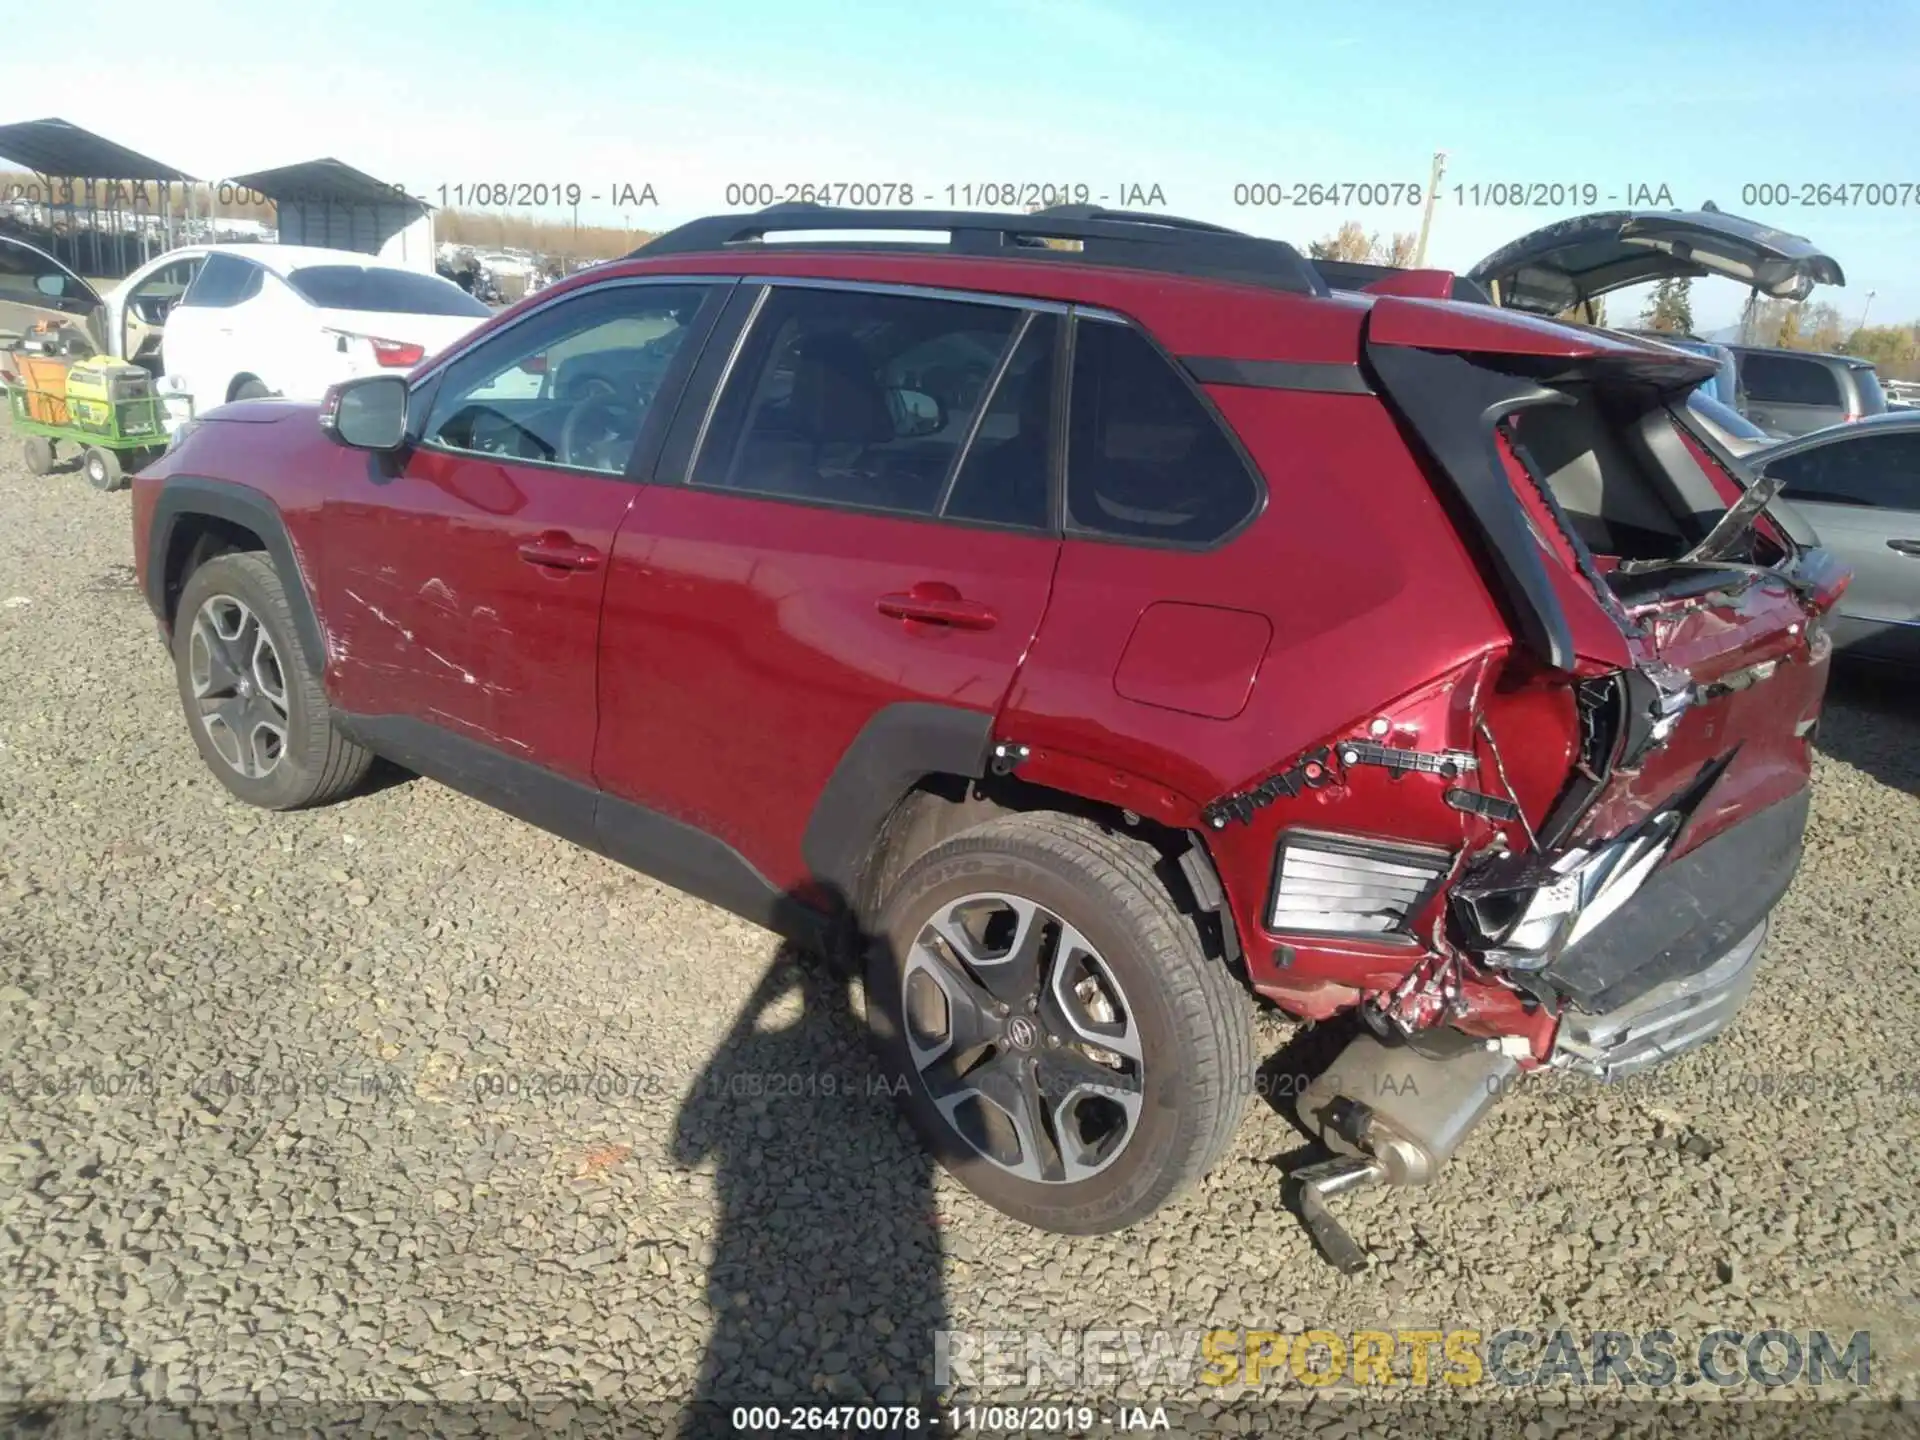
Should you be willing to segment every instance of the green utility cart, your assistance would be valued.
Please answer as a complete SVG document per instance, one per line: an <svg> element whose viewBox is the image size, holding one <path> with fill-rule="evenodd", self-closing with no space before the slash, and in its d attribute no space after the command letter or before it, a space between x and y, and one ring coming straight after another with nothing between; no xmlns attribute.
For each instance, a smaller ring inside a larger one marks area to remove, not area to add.
<svg viewBox="0 0 1920 1440"><path fill-rule="evenodd" d="M26 467L34 474L48 474L61 457L59 447L71 447L82 455L85 476L94 488L107 492L125 487L128 476L166 449L168 441L166 402L154 389L151 375L142 368L101 356L64 365L44 359L20 366L24 373L8 390L13 428L23 437Z"/></svg>

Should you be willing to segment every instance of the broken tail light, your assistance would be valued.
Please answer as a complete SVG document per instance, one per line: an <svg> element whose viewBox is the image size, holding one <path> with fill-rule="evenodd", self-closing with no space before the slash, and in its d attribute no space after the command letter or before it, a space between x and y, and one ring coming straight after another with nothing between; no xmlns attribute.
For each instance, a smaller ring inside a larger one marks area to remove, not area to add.
<svg viewBox="0 0 1920 1440"><path fill-rule="evenodd" d="M1320 832L1293 830L1283 835L1276 856L1274 889L1269 911L1270 924L1276 932L1391 938L1411 937L1411 922L1430 899L1451 867L1451 856L1445 851Z"/></svg>

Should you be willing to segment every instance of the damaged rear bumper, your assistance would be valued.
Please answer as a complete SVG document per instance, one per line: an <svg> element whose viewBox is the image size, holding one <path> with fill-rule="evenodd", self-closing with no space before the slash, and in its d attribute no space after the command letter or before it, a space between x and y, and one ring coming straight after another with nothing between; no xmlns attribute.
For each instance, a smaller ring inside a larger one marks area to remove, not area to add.
<svg viewBox="0 0 1920 1440"><path fill-rule="evenodd" d="M1711 1039L1730 1024L1752 988L1760 968L1767 928L1763 922L1700 972L1666 981L1614 1010L1594 1015L1571 1009L1561 1019L1550 1064L1607 1080L1616 1080L1672 1058Z"/></svg>
<svg viewBox="0 0 1920 1440"><path fill-rule="evenodd" d="M1492 902L1506 897L1508 922L1481 956L1560 1015L1551 1063L1608 1079L1632 1073L1699 1045L1727 1026L1755 982L1770 913L1786 891L1799 865L1811 793L1803 788L1662 864L1678 815L1655 817L1644 830L1588 853L1579 869L1545 868L1534 891L1483 889L1466 897L1460 913L1477 929L1500 912ZM1545 934L1550 919L1558 937L1543 949L1515 948L1531 927ZM1542 915L1541 898L1555 901L1551 916ZM1605 917L1590 926L1583 921L1601 909Z"/></svg>

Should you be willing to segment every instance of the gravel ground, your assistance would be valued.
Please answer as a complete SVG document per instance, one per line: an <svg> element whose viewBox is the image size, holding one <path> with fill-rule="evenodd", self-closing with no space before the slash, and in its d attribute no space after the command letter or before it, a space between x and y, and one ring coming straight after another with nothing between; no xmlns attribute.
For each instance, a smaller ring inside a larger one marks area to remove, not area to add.
<svg viewBox="0 0 1920 1440"><path fill-rule="evenodd" d="M1871 1330L1873 1392L1920 1400L1920 697L1911 689L1841 685L1825 725L1807 864L1779 914L1764 987L1731 1035L1647 1082L1610 1090L1555 1075L1520 1087L1430 1191L1365 1193L1337 1203L1376 1261L1355 1279L1324 1267L1283 1205L1273 1160L1299 1146L1276 1107L1251 1099L1237 1148L1201 1188L1123 1236L1068 1240L1013 1226L930 1169L874 1087L848 994L758 930L432 784L392 775L370 794L320 812L271 817L232 802L196 759L130 566L127 496L94 494L75 475L31 479L0 430L0 1069L1 1400L672 1402L690 1396L896 1400L925 1391L935 1330L1482 1328ZM1280 1052L1292 1029L1265 1016L1262 1052ZM1219 1392L1154 1383L1139 1391L1165 1400Z"/></svg>

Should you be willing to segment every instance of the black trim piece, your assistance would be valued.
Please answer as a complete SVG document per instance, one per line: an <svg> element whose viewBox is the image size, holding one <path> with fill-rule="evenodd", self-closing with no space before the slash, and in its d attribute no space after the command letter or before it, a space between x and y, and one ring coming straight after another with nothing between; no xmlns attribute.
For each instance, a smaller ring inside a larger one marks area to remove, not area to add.
<svg viewBox="0 0 1920 1440"><path fill-rule="evenodd" d="M1366 357L1382 391L1420 440L1479 533L1489 570L1521 644L1549 667L1566 672L1577 662L1571 628L1520 500L1506 474L1495 442L1498 425L1515 409L1529 404L1569 403L1569 397L1526 378L1486 368L1459 354L1369 342Z"/></svg>
<svg viewBox="0 0 1920 1440"><path fill-rule="evenodd" d="M829 917L773 885L746 858L718 838L685 823L411 716L340 716L354 738L386 758L536 826L790 938L818 942Z"/></svg>
<svg viewBox="0 0 1920 1440"><path fill-rule="evenodd" d="M789 938L822 944L830 923L830 916L773 885L744 856L720 839L672 817L605 793L600 794L595 828L600 851L615 860L696 897Z"/></svg>
<svg viewBox="0 0 1920 1440"><path fill-rule="evenodd" d="M1064 536L1067 530L1068 511L1067 482L1071 394L1079 324L1078 316L1070 311L1060 325L1056 336L1055 369L1051 416L1052 428L1049 439L1049 516L1053 533Z"/></svg>
<svg viewBox="0 0 1920 1440"><path fill-rule="evenodd" d="M979 780L987 774L994 716L985 712L920 702L902 702L885 707L872 716L844 752L816 802L802 840L801 855L812 875L847 896L858 896L867 858L885 821L903 795L928 774L947 774Z"/></svg>
<svg viewBox="0 0 1920 1440"><path fill-rule="evenodd" d="M1447 790L1442 795L1444 803L1455 810L1475 815L1491 821L1504 823L1520 820L1522 813L1520 807L1514 801L1469 788L1456 786Z"/></svg>
<svg viewBox="0 0 1920 1440"><path fill-rule="evenodd" d="M709 340L739 285L723 277L710 287L665 372L644 420L624 475L629 481L651 481L682 403L691 389L691 381Z"/></svg>
<svg viewBox="0 0 1920 1440"><path fill-rule="evenodd" d="M1619 911L1562 953L1539 976L1586 1013L1603 1014L1629 1003L1659 985L1704 970L1763 921L1787 890L1800 862L1811 791L1805 787L1660 867Z"/></svg>
<svg viewBox="0 0 1920 1440"><path fill-rule="evenodd" d="M354 738L396 764L444 783L489 805L587 848L598 849L593 828L597 790L443 728L406 715L341 715Z"/></svg>
<svg viewBox="0 0 1920 1440"><path fill-rule="evenodd" d="M653 483L677 485L689 483L697 445L719 399L719 389L727 375L748 324L752 321L767 287L755 284L737 284L730 289L725 305L704 337L697 361L692 368L648 478Z"/></svg>
<svg viewBox="0 0 1920 1440"><path fill-rule="evenodd" d="M1612 775L1629 727L1631 697L1626 676L1637 671L1617 671L1578 682L1573 692L1581 730L1580 751L1569 779L1536 832L1540 850L1560 849L1591 808Z"/></svg>
<svg viewBox="0 0 1920 1440"><path fill-rule="evenodd" d="M166 633L171 636L170 596L167 592L167 571L174 534L181 520L203 515L241 526L258 536L280 575L300 642L315 676L323 673L327 655L326 643L297 554L277 506L261 492L236 483L198 476L176 475L164 481L150 521L145 588L147 602Z"/></svg>
<svg viewBox="0 0 1920 1440"><path fill-rule="evenodd" d="M1223 829L1231 818L1250 825L1257 810L1273 803L1281 797L1295 798L1305 789L1321 789L1334 780L1330 747L1320 746L1305 752L1290 765L1247 790L1226 795L1208 804L1203 811L1203 817L1211 830Z"/></svg>
<svg viewBox="0 0 1920 1440"><path fill-rule="evenodd" d="M630 254L629 259L759 249L768 234L787 232L927 232L948 238L907 245L853 241L822 244L780 243L778 250L889 250L980 258L1006 258L1055 263L1113 266L1239 282L1294 293L1323 296L1329 293L1325 280L1292 246L1207 223L1151 213L1064 206L1021 215L956 211L843 209L811 204L784 204L753 213L710 216L690 222L660 236ZM1040 243L1049 239L1079 240L1080 250L1060 251Z"/></svg>
<svg viewBox="0 0 1920 1440"><path fill-rule="evenodd" d="M1356 364L1341 362L1298 362L1189 356L1179 362L1197 383L1321 393L1371 395L1376 393Z"/></svg>

